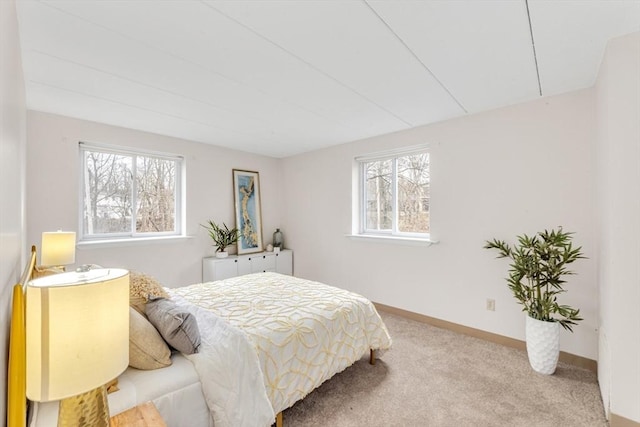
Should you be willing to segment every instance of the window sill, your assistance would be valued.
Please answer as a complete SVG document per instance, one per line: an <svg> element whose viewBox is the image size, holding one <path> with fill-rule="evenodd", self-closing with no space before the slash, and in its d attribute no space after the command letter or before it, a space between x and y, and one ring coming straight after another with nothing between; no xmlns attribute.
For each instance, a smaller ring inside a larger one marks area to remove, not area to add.
<svg viewBox="0 0 640 427"><path fill-rule="evenodd" d="M409 237L389 236L375 235L365 234L349 234L345 237L356 240L370 241L380 243L386 243L406 245L417 246L430 246L439 243L439 241L432 240L428 238Z"/></svg>
<svg viewBox="0 0 640 427"><path fill-rule="evenodd" d="M138 238L103 239L79 241L77 244L77 249L105 248L108 247L122 247L153 244L176 243L188 240L194 238L194 236L180 235L178 236L146 237Z"/></svg>

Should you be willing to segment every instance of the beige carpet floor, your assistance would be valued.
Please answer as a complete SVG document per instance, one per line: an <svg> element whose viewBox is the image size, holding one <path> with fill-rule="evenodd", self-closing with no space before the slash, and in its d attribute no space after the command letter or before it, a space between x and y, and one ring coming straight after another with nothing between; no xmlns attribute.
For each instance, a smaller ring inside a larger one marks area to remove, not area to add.
<svg viewBox="0 0 640 427"><path fill-rule="evenodd" d="M331 379L283 414L285 427L312 426L348 427L355 426L444 426L448 427L477 426L578 427L607 426L595 374L587 370L560 363L554 376L546 376L535 373L529 366L525 352L452 332L390 314L381 312L393 340L393 348L383 355L375 366L369 365L367 356Z"/></svg>

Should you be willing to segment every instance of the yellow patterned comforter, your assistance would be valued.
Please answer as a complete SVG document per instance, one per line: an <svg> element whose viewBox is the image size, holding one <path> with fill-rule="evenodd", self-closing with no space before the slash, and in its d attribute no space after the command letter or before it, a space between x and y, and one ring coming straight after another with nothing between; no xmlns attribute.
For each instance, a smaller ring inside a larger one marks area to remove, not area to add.
<svg viewBox="0 0 640 427"><path fill-rule="evenodd" d="M385 325L371 302L360 295L316 282L274 273L258 273L215 282L198 284L182 288L172 289L172 294L179 295L191 303L208 310L245 333L257 352L267 394L275 414L291 406L336 373L340 372L368 353L370 349L383 350L390 348L391 340Z"/></svg>

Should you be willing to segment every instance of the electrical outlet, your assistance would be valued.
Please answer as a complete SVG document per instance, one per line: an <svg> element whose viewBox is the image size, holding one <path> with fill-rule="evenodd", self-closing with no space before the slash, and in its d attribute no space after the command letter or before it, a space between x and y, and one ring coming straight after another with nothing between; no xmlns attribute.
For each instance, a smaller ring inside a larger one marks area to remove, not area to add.
<svg viewBox="0 0 640 427"><path fill-rule="evenodd" d="M491 311L495 311L495 300L493 299L487 299L486 302L486 310Z"/></svg>

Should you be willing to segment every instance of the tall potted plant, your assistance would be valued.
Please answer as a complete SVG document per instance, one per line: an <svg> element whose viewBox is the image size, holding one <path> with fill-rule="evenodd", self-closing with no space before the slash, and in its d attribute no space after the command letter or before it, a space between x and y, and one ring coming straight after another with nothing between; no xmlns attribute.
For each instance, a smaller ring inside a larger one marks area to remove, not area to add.
<svg viewBox="0 0 640 427"><path fill-rule="evenodd" d="M580 321L579 310L566 305L558 304L557 297L567 291L563 288L566 282L563 277L574 274L567 266L582 257L581 247L574 248L571 241L573 233L563 231L562 226L556 230L539 232L531 237L524 234L517 237L518 243L512 246L501 240L486 241L484 248L498 250L498 258L510 258L511 262L507 282L515 297L527 313L526 324L526 344L530 364L535 371L547 375L555 372L559 354L559 326L573 332L572 327Z"/></svg>
<svg viewBox="0 0 640 427"><path fill-rule="evenodd" d="M216 247L216 257L221 258L225 258L228 256L227 247L236 243L239 237L238 230L237 228L229 229L224 222L222 227L218 226L215 222L208 220L208 225L200 225L207 230Z"/></svg>

